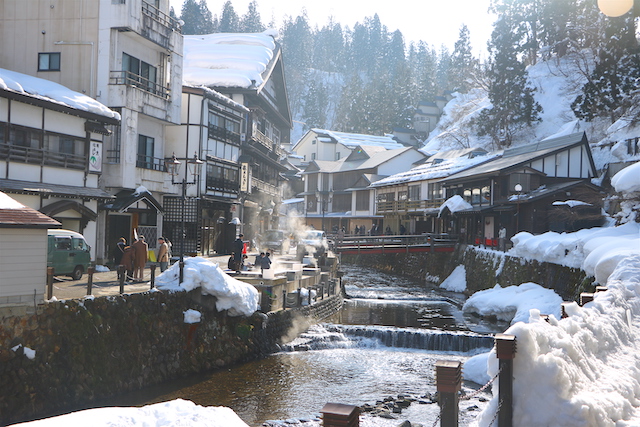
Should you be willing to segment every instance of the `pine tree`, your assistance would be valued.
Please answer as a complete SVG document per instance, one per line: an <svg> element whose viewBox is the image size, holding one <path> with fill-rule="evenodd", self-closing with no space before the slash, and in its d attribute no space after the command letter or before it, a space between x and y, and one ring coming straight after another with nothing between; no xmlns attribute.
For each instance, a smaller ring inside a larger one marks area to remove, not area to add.
<svg viewBox="0 0 640 427"><path fill-rule="evenodd" d="M219 26L218 31L224 33L229 33L240 32L240 20L232 5L231 1L226 1L224 5L221 17L219 21Z"/></svg>
<svg viewBox="0 0 640 427"><path fill-rule="evenodd" d="M472 88L471 83L477 79L473 76L479 72L479 61L473 56L470 41L470 34L466 25L462 25L459 32L459 37L454 46L454 50L451 56L451 66L448 75L448 89L451 90L465 93Z"/></svg>
<svg viewBox="0 0 640 427"><path fill-rule="evenodd" d="M262 32L265 31L265 27L262 23L257 4L256 0L254 0L249 3L247 13L242 17L240 27L241 32L250 33Z"/></svg>
<svg viewBox="0 0 640 427"><path fill-rule="evenodd" d="M305 106L302 118L305 123L305 130L312 128L325 128L327 119L326 114L328 99L325 86L320 82L316 82L316 79L311 79L309 85L307 93L305 97Z"/></svg>
<svg viewBox="0 0 640 427"><path fill-rule="evenodd" d="M202 34L209 34L214 32L214 27L211 14L206 3L206 0L200 0L200 4L194 0L185 0L181 10L181 18L184 23L182 30L183 34L191 35Z"/></svg>
<svg viewBox="0 0 640 427"><path fill-rule="evenodd" d="M602 46L598 54L595 68L587 83L583 86L583 93L577 97L572 106L577 117L590 121L597 117L609 117L611 123L615 122L631 105L633 97L640 88L640 53L638 43L635 37L635 25L633 17L629 14L618 18L609 18Z"/></svg>
<svg viewBox="0 0 640 427"><path fill-rule="evenodd" d="M489 97L493 106L483 111L478 121L480 135L490 135L495 145L499 147L510 146L516 132L525 127L539 120L539 113L543 110L533 97L534 89L527 84L527 74L524 64L518 60L518 54L522 54L521 37L514 28L521 23L511 21L510 17L505 15L498 19L495 24L490 43L490 50L492 57L489 73Z"/></svg>

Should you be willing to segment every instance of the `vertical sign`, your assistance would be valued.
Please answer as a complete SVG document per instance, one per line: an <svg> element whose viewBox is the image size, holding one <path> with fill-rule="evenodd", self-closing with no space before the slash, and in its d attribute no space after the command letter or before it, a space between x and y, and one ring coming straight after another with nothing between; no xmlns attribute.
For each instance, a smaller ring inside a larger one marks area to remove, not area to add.
<svg viewBox="0 0 640 427"><path fill-rule="evenodd" d="M248 163L241 163L240 185L240 191L243 192L248 192L249 188L249 167Z"/></svg>
<svg viewBox="0 0 640 427"><path fill-rule="evenodd" d="M90 141L89 162L89 172L95 172L99 173L102 172L102 142Z"/></svg>

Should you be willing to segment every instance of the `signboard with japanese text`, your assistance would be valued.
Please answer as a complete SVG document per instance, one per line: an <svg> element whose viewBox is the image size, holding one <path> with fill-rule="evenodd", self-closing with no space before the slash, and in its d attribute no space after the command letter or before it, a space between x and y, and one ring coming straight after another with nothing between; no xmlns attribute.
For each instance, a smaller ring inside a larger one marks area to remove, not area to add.
<svg viewBox="0 0 640 427"><path fill-rule="evenodd" d="M245 193L249 192L250 187L249 185L250 177L249 164L247 163L241 163L240 184L240 191Z"/></svg>
<svg viewBox="0 0 640 427"><path fill-rule="evenodd" d="M102 142L90 141L89 162L89 172L100 173L102 172Z"/></svg>

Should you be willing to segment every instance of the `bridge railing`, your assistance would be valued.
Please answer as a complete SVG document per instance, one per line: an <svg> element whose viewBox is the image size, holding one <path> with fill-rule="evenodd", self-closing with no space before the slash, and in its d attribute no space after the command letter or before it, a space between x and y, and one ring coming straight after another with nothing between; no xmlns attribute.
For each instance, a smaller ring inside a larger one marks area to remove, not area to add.
<svg viewBox="0 0 640 427"><path fill-rule="evenodd" d="M336 238L333 239L333 246L334 250L338 251L350 249L396 248L425 247L453 246L458 242L459 236L451 234L424 233L417 235L394 235L372 236L346 236L342 239Z"/></svg>

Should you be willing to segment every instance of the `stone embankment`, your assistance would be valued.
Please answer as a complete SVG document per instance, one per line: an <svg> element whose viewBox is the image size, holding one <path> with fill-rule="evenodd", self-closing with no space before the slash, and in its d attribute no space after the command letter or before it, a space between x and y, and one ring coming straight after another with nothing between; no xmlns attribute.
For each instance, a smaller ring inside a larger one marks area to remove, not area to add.
<svg viewBox="0 0 640 427"><path fill-rule="evenodd" d="M529 282L533 282L556 291L563 299L577 301L581 292L593 292L593 278L588 277L582 270L534 260L527 260L501 252L481 249L473 246L459 245L453 253L431 253L427 252L355 255L343 255L341 262L367 266L391 273L439 283L448 277L458 265L464 265L466 273L467 293L471 294L480 290L492 288L497 284L503 287Z"/></svg>
<svg viewBox="0 0 640 427"><path fill-rule="evenodd" d="M49 416L89 406L93 401L156 384L241 363L277 351L281 339L296 333L307 325L338 311L342 304L342 295L331 296L310 306L269 313L256 313L250 317L231 317L215 309L214 297L203 297L198 289L191 292L164 293L159 291L91 299L62 301L47 303L35 315L6 317L0 321L0 407L0 425ZM184 312L190 309L201 311L202 321L196 324L184 323Z"/></svg>

